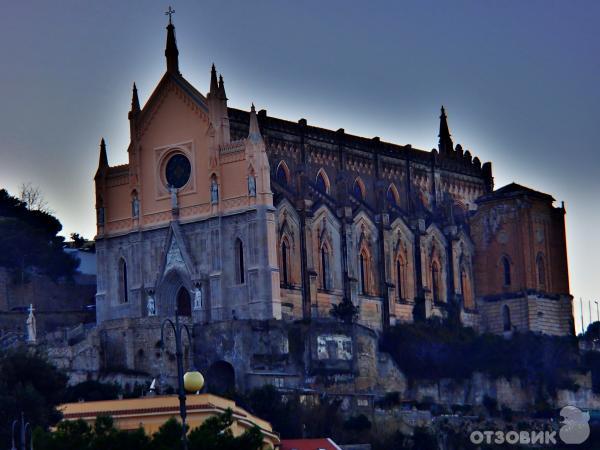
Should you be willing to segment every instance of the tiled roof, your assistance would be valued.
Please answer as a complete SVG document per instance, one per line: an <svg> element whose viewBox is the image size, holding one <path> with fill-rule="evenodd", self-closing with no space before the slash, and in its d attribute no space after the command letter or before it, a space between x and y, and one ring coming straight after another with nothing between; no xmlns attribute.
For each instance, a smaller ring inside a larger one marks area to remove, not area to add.
<svg viewBox="0 0 600 450"><path fill-rule="evenodd" d="M281 450L340 450L342 449L329 438L324 438L320 439L305 439L285 440L281 440Z"/></svg>

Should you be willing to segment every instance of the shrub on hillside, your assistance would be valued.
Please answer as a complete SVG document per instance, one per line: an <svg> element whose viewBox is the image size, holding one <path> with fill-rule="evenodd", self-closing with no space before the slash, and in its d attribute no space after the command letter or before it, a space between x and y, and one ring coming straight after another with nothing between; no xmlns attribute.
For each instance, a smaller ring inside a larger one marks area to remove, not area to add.
<svg viewBox="0 0 600 450"><path fill-rule="evenodd" d="M437 381L443 378L462 380L468 378L475 372L481 372L495 378L504 377L508 379L516 377L529 384L540 387L552 394L559 388L570 383L569 372L581 368L576 337L555 337L530 333L516 334L507 339L501 336L489 334L480 334L471 328L456 326L437 320L429 320L425 322L396 325L384 333L381 340L381 348L392 356L402 371L412 380L424 380Z"/></svg>

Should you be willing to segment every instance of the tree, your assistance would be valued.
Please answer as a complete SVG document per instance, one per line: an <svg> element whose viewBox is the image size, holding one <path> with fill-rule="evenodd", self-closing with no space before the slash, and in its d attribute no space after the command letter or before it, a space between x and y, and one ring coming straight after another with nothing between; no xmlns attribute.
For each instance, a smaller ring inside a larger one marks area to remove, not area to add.
<svg viewBox="0 0 600 450"><path fill-rule="evenodd" d="M4 267L11 271L15 280L21 283L27 281L27 277L32 270L49 276L54 279L72 276L78 265L78 260L64 252L64 238L57 234L62 230L62 225L55 217L44 211L28 209L26 203L14 197L10 196L6 190L0 190L0 267Z"/></svg>
<svg viewBox="0 0 600 450"><path fill-rule="evenodd" d="M132 431L125 431L116 429L112 418L107 416L98 416L92 428L83 420L60 422L55 432L48 432L38 429L34 436L35 449L40 450L150 450L150 440L142 428Z"/></svg>
<svg viewBox="0 0 600 450"><path fill-rule="evenodd" d="M251 428L238 437L234 437L231 428L233 421L233 414L231 409L227 409L224 413L219 415L208 418L201 426L191 431L189 435L189 446L190 450L236 450L240 449L249 450L257 450L261 449L263 440L261 431L256 427Z"/></svg>
<svg viewBox="0 0 600 450"><path fill-rule="evenodd" d="M181 424L173 418L164 423L152 437L148 437L142 428L132 431L120 430L116 428L113 419L107 416L99 416L92 427L82 420L60 422L54 432L48 432L37 428L34 437L35 448L39 450L178 450L182 449L181 440ZM233 413L229 408L224 413L211 417L204 421L202 425L192 430L188 436L188 450L261 450L263 445L263 437L260 429L256 426L246 431L238 437L234 437L231 428L233 424Z"/></svg>
<svg viewBox="0 0 600 450"><path fill-rule="evenodd" d="M587 328L587 329L583 335L583 339L587 341L593 341L600 340L600 321L598 321L591 323Z"/></svg>
<svg viewBox="0 0 600 450"><path fill-rule="evenodd" d="M38 186L35 186L30 182L26 183L21 183L19 190L19 197L20 201L24 203L29 210L34 211L39 211L44 212L48 214L53 214L53 212L49 209L47 201L45 199L41 190Z"/></svg>
<svg viewBox="0 0 600 450"><path fill-rule="evenodd" d="M180 450L182 447L181 443L182 425L175 418L171 418L161 426L157 432L152 437L152 441L150 446L150 450Z"/></svg>
<svg viewBox="0 0 600 450"><path fill-rule="evenodd" d="M73 243L74 248L80 248L85 244L87 240L82 236L78 233L75 232L70 234L70 237Z"/></svg>
<svg viewBox="0 0 600 450"><path fill-rule="evenodd" d="M11 428L12 421L20 417L21 411L32 425L44 428L56 424L61 417L60 412L56 408L62 401L67 381L66 375L54 366L42 355L24 348L20 348L0 355L0 443L9 442L11 435Z"/></svg>
<svg viewBox="0 0 600 450"><path fill-rule="evenodd" d="M334 317L346 323L353 323L358 316L359 312L359 307L354 305L351 300L346 297L344 297L341 302L333 305L329 313Z"/></svg>
<svg viewBox="0 0 600 450"><path fill-rule="evenodd" d="M70 386L65 390L64 401L65 403L72 402L77 402L81 400L86 401L108 400L117 399L119 395L123 393L121 387L115 383L105 383L94 380L88 380L83 382Z"/></svg>
<svg viewBox="0 0 600 450"><path fill-rule="evenodd" d="M249 409L259 417L270 422L273 427L284 438L294 438L302 436L302 424L298 417L302 414L303 407L296 397L284 399L281 393L272 385L266 385L262 387L253 389L248 395L246 399L241 401L247 404Z"/></svg>

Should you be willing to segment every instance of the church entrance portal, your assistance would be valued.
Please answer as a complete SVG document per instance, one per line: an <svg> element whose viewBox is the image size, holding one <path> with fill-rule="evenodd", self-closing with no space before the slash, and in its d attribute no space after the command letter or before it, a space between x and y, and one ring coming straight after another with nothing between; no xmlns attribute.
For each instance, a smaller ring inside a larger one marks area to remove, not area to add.
<svg viewBox="0 0 600 450"><path fill-rule="evenodd" d="M191 299L188 291L185 287L181 287L177 294L176 304L177 312L176 310L177 315L182 316L191 316Z"/></svg>

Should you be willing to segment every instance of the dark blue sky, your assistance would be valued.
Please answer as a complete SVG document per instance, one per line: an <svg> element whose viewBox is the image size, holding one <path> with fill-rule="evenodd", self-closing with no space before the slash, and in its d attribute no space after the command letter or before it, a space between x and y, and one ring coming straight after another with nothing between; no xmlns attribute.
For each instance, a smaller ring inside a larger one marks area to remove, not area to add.
<svg viewBox="0 0 600 450"><path fill-rule="evenodd" d="M365 2L339 1L211 1L173 1L182 74L202 92L207 90L211 62L223 73L231 106L248 109L252 101L271 115L293 120L305 117L309 123L347 132L428 149L436 146L439 106L446 105L453 139L484 161L492 160L497 188L513 180L551 194L559 201L566 201L571 284L574 297L600 298L597 257L600 252L600 158L598 117L600 109L600 3L596 0L413 1ZM29 181L40 186L68 233L75 230L90 238L94 235L93 182L100 136L107 138L110 164L125 163L131 83L136 80L143 103L164 72L164 47L167 3L151 1L53 2L38 0L5 4L0 37L0 185L16 193L20 182Z"/></svg>

